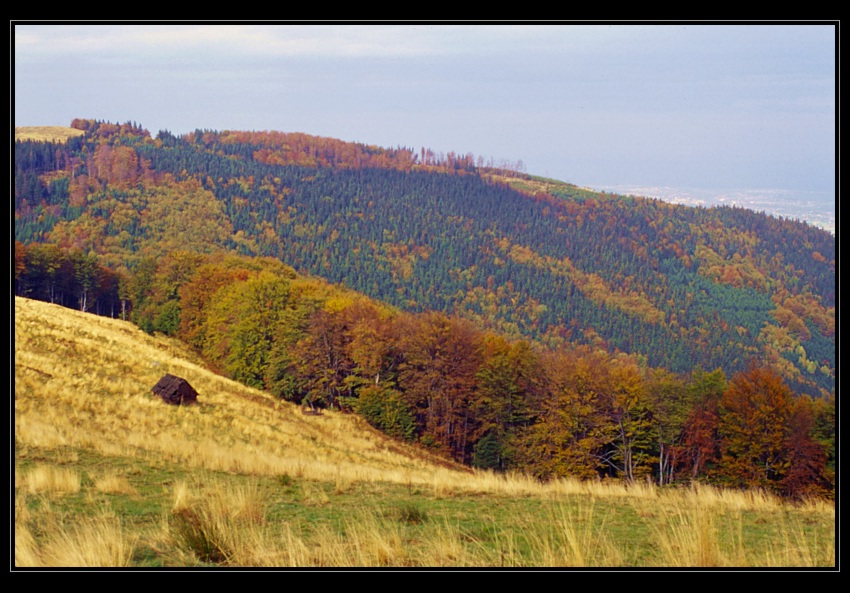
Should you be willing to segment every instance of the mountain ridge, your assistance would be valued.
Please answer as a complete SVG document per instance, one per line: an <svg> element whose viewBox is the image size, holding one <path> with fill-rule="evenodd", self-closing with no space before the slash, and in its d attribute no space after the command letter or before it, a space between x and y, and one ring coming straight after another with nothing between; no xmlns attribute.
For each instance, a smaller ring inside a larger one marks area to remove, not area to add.
<svg viewBox="0 0 850 593"><path fill-rule="evenodd" d="M74 120L85 133L62 144L26 141L15 143L15 293L130 320L147 332L181 337L219 373L294 403L357 412L376 428L467 464L501 470L522 467L543 478L568 475L621 477L629 481L652 475L660 484L706 476L712 480L769 488L789 496L828 492L834 482L834 368L835 238L813 227L736 208L685 208L650 199L593 192L570 184L475 165L473 157L354 145L300 134L200 131L179 138L163 130L155 139L137 125ZM757 437L744 438L741 421L754 405L772 407L774 422ZM731 450L755 443L784 459L780 470ZM765 402L742 401L751 383Z"/></svg>
<svg viewBox="0 0 850 593"><path fill-rule="evenodd" d="M609 195L511 171L476 168L472 155L434 155L427 150L383 149L300 134L197 131L179 138L162 131L154 140L135 124L114 125L75 119L89 140L74 139L87 154L75 163L53 163L54 173L29 173L28 188L16 177L16 237L26 243L37 234L66 247L82 247L80 236L91 237L89 246L120 268L137 266L140 253L163 254L145 235L159 235L159 244L167 246L176 228L196 227L187 243L208 251L214 243L244 254L277 257L305 273L322 276L411 311L434 309L457 313L517 337L526 335L552 345L568 340L603 342L605 346L649 357L649 363L683 371L702 361L704 367L740 371L756 351L783 367L787 379L828 389L835 357L821 356L834 329L834 240L807 226L734 208L685 209L645 198ZM798 347L818 352L813 373L811 358L797 354ZM194 222L174 218L181 211Z"/></svg>

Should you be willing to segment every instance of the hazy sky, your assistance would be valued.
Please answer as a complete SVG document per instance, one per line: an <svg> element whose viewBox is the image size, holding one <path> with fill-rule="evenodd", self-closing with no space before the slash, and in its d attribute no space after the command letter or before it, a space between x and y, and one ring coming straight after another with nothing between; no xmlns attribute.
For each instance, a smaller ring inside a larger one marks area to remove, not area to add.
<svg viewBox="0 0 850 593"><path fill-rule="evenodd" d="M719 25L528 25L354 24L332 25L166 24L138 25L12 24L14 48L14 125L67 125L76 117L122 122L135 121L155 134L163 128L178 134L196 129L276 130L301 132L388 147L430 148L523 163L526 171L592 187L620 184L737 189L776 188L806 191L835 192L836 30L832 25L795 24Z"/></svg>

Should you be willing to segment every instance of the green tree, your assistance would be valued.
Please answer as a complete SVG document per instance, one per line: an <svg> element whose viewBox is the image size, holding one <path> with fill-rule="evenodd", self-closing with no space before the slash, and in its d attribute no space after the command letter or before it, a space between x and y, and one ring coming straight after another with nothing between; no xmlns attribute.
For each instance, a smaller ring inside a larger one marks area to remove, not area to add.
<svg viewBox="0 0 850 593"><path fill-rule="evenodd" d="M208 307L203 353L225 371L228 376L249 386L264 388L270 355L278 325L285 311L292 308L290 282L269 272L263 271L243 281L230 284L216 292Z"/></svg>
<svg viewBox="0 0 850 593"><path fill-rule="evenodd" d="M675 470L679 462L678 455L680 454L686 420L694 405L694 400L684 381L678 376L664 370L652 370L646 388L651 402L657 438L658 472L658 485L673 483Z"/></svg>
<svg viewBox="0 0 850 593"><path fill-rule="evenodd" d="M812 408L814 417L812 431L812 437L823 449L826 459L825 476L830 485L830 489L834 491L835 487L836 455L835 439L836 435L836 398L833 392L827 399L817 398L812 401Z"/></svg>
<svg viewBox="0 0 850 593"><path fill-rule="evenodd" d="M634 365L616 366L611 373L613 381L610 398L610 413L616 436L611 443L611 454L606 454L603 459L630 483L651 474L653 466L658 459L654 449L657 439L657 428L654 422L652 403L649 398L640 370Z"/></svg>
<svg viewBox="0 0 850 593"><path fill-rule="evenodd" d="M131 274L131 278L126 289L132 303L131 320L148 333L153 333L153 316L152 307L147 306L152 295L152 289L157 269L157 260L153 257L148 256L140 260Z"/></svg>
<svg viewBox="0 0 850 593"><path fill-rule="evenodd" d="M25 294L40 300L46 300L55 304L60 298L60 288L63 284L62 271L67 259L66 255L58 246L51 244L34 244L29 246L26 253L24 283L26 287Z"/></svg>
<svg viewBox="0 0 850 593"><path fill-rule="evenodd" d="M485 442L478 441L475 454L480 463L485 450L489 460L495 454L498 461L495 466L488 462L487 468L505 470L510 463L511 443L515 438L520 427L528 426L531 420L532 410L540 396L540 369L538 360L528 344L523 341L511 344L503 337L490 334L485 337L482 349L483 361L476 375L477 387L472 405L474 414L479 424L478 433Z"/></svg>
<svg viewBox="0 0 850 593"><path fill-rule="evenodd" d="M488 432L480 439L475 443L472 463L473 467L484 469L500 470L504 470L504 445L501 439L493 432Z"/></svg>
<svg viewBox="0 0 850 593"><path fill-rule="evenodd" d="M368 385L360 389L354 408L356 412L362 416L373 426L391 436L409 441L414 438L416 427L414 412L397 390L385 387L373 385Z"/></svg>
<svg viewBox="0 0 850 593"><path fill-rule="evenodd" d="M69 255L74 271L74 278L77 289L78 303L81 311L87 311L90 304L89 298L92 292L97 287L97 274L98 266L97 257L93 254L86 254L79 250L72 250Z"/></svg>

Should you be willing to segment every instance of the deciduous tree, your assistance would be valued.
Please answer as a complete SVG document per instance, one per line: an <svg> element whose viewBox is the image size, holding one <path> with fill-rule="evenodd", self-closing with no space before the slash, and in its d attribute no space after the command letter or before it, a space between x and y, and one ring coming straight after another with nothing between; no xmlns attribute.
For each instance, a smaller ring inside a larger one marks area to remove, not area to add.
<svg viewBox="0 0 850 593"><path fill-rule="evenodd" d="M289 281L264 270L242 282L235 282L217 291L208 307L203 353L213 361L231 377L253 387L265 388L264 381L277 327L285 310L292 307L290 285Z"/></svg>
<svg viewBox="0 0 850 593"><path fill-rule="evenodd" d="M475 374L480 365L480 335L468 321L438 313L428 313L408 319L407 327L402 330L401 345L405 361L399 365L399 387L409 405L417 411L417 423L422 427L422 441L444 450L459 460L470 461L474 421L470 407L476 382Z"/></svg>
<svg viewBox="0 0 850 593"><path fill-rule="evenodd" d="M732 485L773 489L789 468L786 444L791 432L790 423L793 412L792 392L777 373L765 367L752 366L747 370L735 375L720 400L719 407L719 426L721 457L719 472L722 478Z"/></svg>

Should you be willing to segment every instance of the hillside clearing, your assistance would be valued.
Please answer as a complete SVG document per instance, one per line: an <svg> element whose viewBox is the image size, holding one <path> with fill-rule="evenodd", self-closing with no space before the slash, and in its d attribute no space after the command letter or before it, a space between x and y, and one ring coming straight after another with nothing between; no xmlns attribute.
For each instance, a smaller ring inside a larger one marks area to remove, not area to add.
<svg viewBox="0 0 850 593"><path fill-rule="evenodd" d="M50 142L65 142L70 138L84 135L85 131L63 126L24 126L15 128L15 140L23 141L28 140Z"/></svg>

